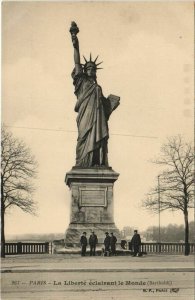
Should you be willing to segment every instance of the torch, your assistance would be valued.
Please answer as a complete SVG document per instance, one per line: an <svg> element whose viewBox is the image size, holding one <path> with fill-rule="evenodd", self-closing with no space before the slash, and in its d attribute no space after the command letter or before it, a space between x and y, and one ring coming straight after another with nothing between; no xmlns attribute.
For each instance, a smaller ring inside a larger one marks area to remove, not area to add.
<svg viewBox="0 0 195 300"><path fill-rule="evenodd" d="M76 23L73 21L72 23L71 21L71 26L69 32L70 30L71 36L76 36L79 31L79 28L78 28Z"/></svg>

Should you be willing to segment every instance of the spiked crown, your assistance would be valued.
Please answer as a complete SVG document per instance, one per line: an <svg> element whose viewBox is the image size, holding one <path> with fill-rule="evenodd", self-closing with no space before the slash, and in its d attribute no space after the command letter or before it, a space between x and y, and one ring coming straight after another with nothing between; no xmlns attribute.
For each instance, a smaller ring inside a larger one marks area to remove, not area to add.
<svg viewBox="0 0 195 300"><path fill-rule="evenodd" d="M93 67L97 70L99 69L103 69L101 68L96 67L102 63L102 62L96 64L96 62L98 58L98 55L94 61L92 60L92 56L90 52L90 58L88 62L87 60L84 55L83 57L85 61L85 64L83 64L85 72L89 67L93 66L91 67Z"/></svg>

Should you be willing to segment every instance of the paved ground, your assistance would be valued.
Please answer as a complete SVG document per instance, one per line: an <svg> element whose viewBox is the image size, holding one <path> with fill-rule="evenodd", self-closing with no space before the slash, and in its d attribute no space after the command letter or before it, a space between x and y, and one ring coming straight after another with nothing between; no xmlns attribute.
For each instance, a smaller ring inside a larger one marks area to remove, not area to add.
<svg viewBox="0 0 195 300"><path fill-rule="evenodd" d="M98 256L94 257L81 257L78 255L65 255L61 254L51 255L47 255L24 255L8 256L2 260L2 264L1 266L2 272L10 271L13 272L27 272L35 270L44 272L45 271L76 271L82 270L89 271L91 270L96 271L100 270L101 271L132 271L162 271L185 271L185 270L189 272L194 270L194 256L192 255L186 257L182 255L147 255L140 257L123 256L107 257Z"/></svg>
<svg viewBox="0 0 195 300"><path fill-rule="evenodd" d="M77 255L26 255L7 257L2 261L2 299L66 299L70 300L83 299L104 299L115 300L130 299L137 300L145 298L150 299L174 299L179 298L179 300L190 299L194 299L194 256L191 255L187 257L179 255L148 255L141 257L118 256L114 257L81 257Z"/></svg>

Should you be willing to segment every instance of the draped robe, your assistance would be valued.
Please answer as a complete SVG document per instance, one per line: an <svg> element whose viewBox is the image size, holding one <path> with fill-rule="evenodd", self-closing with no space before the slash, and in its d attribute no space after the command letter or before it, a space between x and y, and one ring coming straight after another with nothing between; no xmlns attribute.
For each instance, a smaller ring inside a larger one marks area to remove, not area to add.
<svg viewBox="0 0 195 300"><path fill-rule="evenodd" d="M76 166L86 167L90 167L100 165L108 166L107 151L107 141L109 137L108 123L108 119L109 113L107 107L107 99L103 95L101 87L83 72L81 67L80 70L76 75L75 69L73 70L72 75L73 79L73 83L75 87L75 94L77 97L77 101L75 107L75 111L78 113L77 118L78 136L76 150Z"/></svg>

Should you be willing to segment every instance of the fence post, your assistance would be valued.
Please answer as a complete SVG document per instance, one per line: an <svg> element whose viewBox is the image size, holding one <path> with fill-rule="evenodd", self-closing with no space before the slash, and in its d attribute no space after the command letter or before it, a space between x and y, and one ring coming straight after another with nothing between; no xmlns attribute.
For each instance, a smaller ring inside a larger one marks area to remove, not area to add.
<svg viewBox="0 0 195 300"><path fill-rule="evenodd" d="M45 252L48 253L49 253L49 242L45 242Z"/></svg>
<svg viewBox="0 0 195 300"><path fill-rule="evenodd" d="M18 242L17 245L17 254L22 254L22 242Z"/></svg>
<svg viewBox="0 0 195 300"><path fill-rule="evenodd" d="M156 248L156 252L161 253L161 243L159 241L156 245L157 247Z"/></svg>

